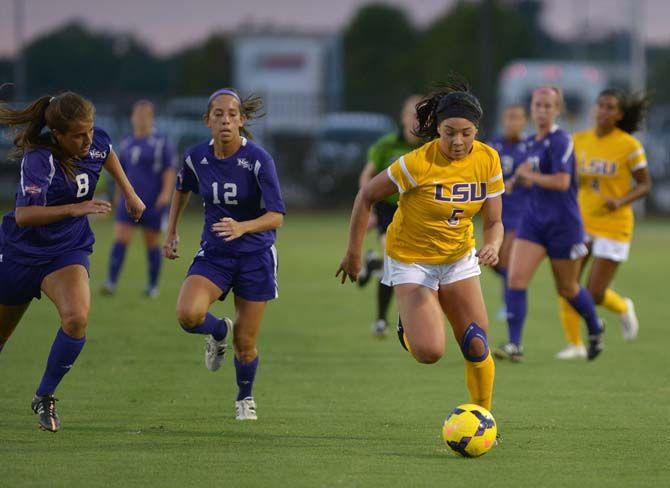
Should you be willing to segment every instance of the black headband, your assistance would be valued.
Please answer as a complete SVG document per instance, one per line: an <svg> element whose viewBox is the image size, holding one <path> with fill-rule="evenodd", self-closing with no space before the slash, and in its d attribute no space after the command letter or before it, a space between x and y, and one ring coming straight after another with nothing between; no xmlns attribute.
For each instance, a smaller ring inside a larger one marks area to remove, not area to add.
<svg viewBox="0 0 670 488"><path fill-rule="evenodd" d="M448 118L463 118L468 120L478 127L481 118L483 114L480 104L476 97L466 92L452 92L440 99L435 110L436 121L438 125L444 120Z"/></svg>

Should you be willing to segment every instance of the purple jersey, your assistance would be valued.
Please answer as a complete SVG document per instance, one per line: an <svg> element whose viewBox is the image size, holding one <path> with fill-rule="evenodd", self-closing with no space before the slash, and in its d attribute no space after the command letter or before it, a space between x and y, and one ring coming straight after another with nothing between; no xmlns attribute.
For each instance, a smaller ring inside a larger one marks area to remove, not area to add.
<svg viewBox="0 0 670 488"><path fill-rule="evenodd" d="M527 144L525 140L512 142L507 140L503 137L498 137L487 143L499 152L503 175L505 181L512 177L519 166L527 160ZM503 222L515 223L511 226L516 227L529 201L530 189L520 185L515 185L512 192L506 192L502 195L503 213ZM506 229L509 225L505 224Z"/></svg>
<svg viewBox="0 0 670 488"><path fill-rule="evenodd" d="M569 188L564 191L549 190L536 185L531 186L530 203L527 214L538 221L559 223L564 222L569 225L577 221L581 223L581 218L577 201L577 187L574 173L575 161L572 138L568 133L554 125L549 134L537 141L534 135L527 139L527 159L535 172L543 174L567 173L571 175Z"/></svg>
<svg viewBox="0 0 670 488"><path fill-rule="evenodd" d="M148 209L152 208L161 191L163 182L162 178L164 171L175 167L175 150L164 135L158 134L153 134L144 138L138 138L129 135L123 139L120 145L119 157L124 170L130 182L138 195L146 205ZM125 202L120 202L119 208L125 212Z"/></svg>
<svg viewBox="0 0 670 488"><path fill-rule="evenodd" d="M64 171L59 162L48 149L34 149L26 152L21 163L21 176L17 193L15 207L32 206L54 206L72 204L92 199L101 170L112 148L110 137L104 130L95 127L92 144L88 155L77 162L75 170L75 179L71 180ZM86 216L68 218L46 225L21 228L15 222L15 210L4 216L2 224L2 252L18 262L38 266L49 262L65 253L80 250L91 252L94 241L94 237Z"/></svg>
<svg viewBox="0 0 670 488"><path fill-rule="evenodd" d="M183 167L178 174L176 187L178 191L199 193L204 201L205 221L200 246L210 254L237 255L259 253L271 247L277 235L274 230L248 234L229 242L211 232L211 226L225 216L238 221L246 221L255 219L270 211L285 214L285 209L273 159L266 151L252 141L242 138L242 145L236 153L224 159L217 159L214 154L213 142L205 142L188 149L185 154Z"/></svg>

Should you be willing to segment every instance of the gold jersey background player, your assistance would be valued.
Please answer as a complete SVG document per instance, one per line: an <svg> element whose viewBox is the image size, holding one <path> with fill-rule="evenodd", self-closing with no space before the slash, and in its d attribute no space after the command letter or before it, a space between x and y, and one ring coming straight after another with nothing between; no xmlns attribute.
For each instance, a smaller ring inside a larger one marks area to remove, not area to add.
<svg viewBox="0 0 670 488"><path fill-rule="evenodd" d="M638 322L632 300L621 296L610 287L619 265L628 259L634 224L634 217L631 203L645 196L651 190L651 182L647 167L645 152L640 142L632 134L642 125L648 106L648 99L644 96L634 96L617 89L608 89L601 92L597 100L595 113L596 123L595 127L573 134L577 172L579 181L578 198L593 261L588 278L588 289L596 303L619 315L624 339L633 340L638 334ZM579 317L565 301L561 300L560 308L562 321L569 345L556 356L561 359L579 358L583 348L579 332Z"/></svg>
<svg viewBox="0 0 670 488"><path fill-rule="evenodd" d="M445 351L444 314L448 318L465 359L467 383L472 402L490 410L495 369L487 341L488 319L479 281L480 264L496 266L503 235L501 195L504 187L499 156L494 149L475 140L482 112L479 101L469 92L466 83L453 80L417 104L418 128L416 132L422 139L431 141L398 159L384 172L377 175L358 192L352 212L348 250L336 274L344 283L347 277L354 282L361 271L361 248L372 204L395 193L400 193L399 207L387 232L383 282L394 288L399 310L399 337L404 347L421 363L436 363ZM480 211L483 217L485 245L475 251L472 217Z"/></svg>

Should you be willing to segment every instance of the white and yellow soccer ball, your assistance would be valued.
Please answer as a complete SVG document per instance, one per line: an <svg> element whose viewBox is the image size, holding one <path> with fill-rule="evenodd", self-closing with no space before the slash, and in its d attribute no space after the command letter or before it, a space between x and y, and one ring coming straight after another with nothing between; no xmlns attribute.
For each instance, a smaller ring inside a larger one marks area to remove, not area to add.
<svg viewBox="0 0 670 488"><path fill-rule="evenodd" d="M497 424L491 413L483 407L473 404L463 404L454 409L446 418L442 430L442 435L445 442L452 452L462 457L478 457L488 452L496 442L497 430Z"/></svg>

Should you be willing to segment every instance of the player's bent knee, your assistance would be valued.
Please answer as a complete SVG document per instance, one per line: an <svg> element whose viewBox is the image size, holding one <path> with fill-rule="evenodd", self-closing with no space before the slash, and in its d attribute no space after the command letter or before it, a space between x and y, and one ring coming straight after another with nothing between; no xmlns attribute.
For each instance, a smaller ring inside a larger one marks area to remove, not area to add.
<svg viewBox="0 0 670 488"><path fill-rule="evenodd" d="M568 285L559 285L557 288L558 295L567 300L574 298L579 292L579 286L576 284L572 284Z"/></svg>
<svg viewBox="0 0 670 488"><path fill-rule="evenodd" d="M485 360L489 353L489 349L487 336L486 332L477 324L473 322L467 328L463 336L460 344L462 353L466 360L472 362L479 362Z"/></svg>
<svg viewBox="0 0 670 488"><path fill-rule="evenodd" d="M85 333L88 323L88 310L84 309L79 310L69 310L62 313L61 320L63 328L68 335L75 336L79 336Z"/></svg>
<svg viewBox="0 0 670 488"><path fill-rule="evenodd" d="M178 306L177 311L177 319L180 325L184 329L191 329L200 325L205 321L206 311L202 312L189 307L182 307Z"/></svg>
<svg viewBox="0 0 670 488"><path fill-rule="evenodd" d="M444 349L441 349L437 347L415 347L414 344L411 348L412 354L416 360L420 363L425 364L433 364L439 361L442 357L444 353Z"/></svg>

